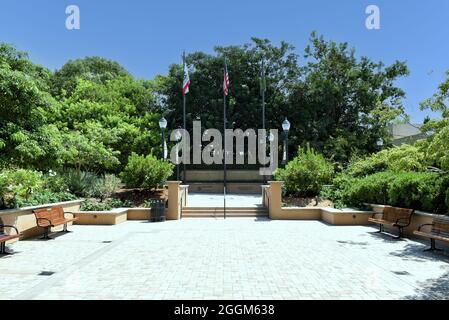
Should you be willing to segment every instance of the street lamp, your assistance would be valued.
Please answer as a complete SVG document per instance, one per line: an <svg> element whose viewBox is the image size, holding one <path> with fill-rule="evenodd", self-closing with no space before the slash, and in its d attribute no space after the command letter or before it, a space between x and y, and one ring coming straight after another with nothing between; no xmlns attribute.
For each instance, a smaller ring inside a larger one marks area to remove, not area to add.
<svg viewBox="0 0 449 320"><path fill-rule="evenodd" d="M162 140L162 159L166 160L165 147L165 130L167 127L167 120L163 117L162 117L159 122L159 126L161 130Z"/></svg>
<svg viewBox="0 0 449 320"><path fill-rule="evenodd" d="M291 126L290 122L286 118L282 124L282 127L285 135L284 150L284 155L283 160L285 165L288 161L288 136Z"/></svg>
<svg viewBox="0 0 449 320"><path fill-rule="evenodd" d="M382 147L384 146L384 141L381 137L377 142L377 146Z"/></svg>

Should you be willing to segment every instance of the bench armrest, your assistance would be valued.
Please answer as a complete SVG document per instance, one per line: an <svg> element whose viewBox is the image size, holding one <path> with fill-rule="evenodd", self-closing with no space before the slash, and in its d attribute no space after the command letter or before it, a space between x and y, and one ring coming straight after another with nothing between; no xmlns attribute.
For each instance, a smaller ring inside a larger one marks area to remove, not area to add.
<svg viewBox="0 0 449 320"><path fill-rule="evenodd" d="M418 228L418 231L423 231L421 230L425 227L432 226L433 228L434 224L424 224L422 225Z"/></svg>
<svg viewBox="0 0 449 320"><path fill-rule="evenodd" d="M0 229L7 228L11 228L15 230L17 234L18 236L19 234L19 233L18 229L14 226L10 225L6 225L0 224Z"/></svg>
<svg viewBox="0 0 449 320"><path fill-rule="evenodd" d="M410 224L411 220L411 217L407 218L401 218L396 220L396 224L398 224L402 221L404 221L404 224Z"/></svg>
<svg viewBox="0 0 449 320"><path fill-rule="evenodd" d="M53 226L53 224L51 220L46 218L36 218L37 222L39 222L39 220L45 220L49 222L50 226Z"/></svg>

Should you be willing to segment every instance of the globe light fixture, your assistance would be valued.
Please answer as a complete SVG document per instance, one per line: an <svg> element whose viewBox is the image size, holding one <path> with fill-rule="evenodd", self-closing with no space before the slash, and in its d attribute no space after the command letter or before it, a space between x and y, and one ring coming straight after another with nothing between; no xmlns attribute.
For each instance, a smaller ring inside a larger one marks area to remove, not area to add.
<svg viewBox="0 0 449 320"><path fill-rule="evenodd" d="M162 118L161 118L159 122L159 126L161 130L162 142L162 159L166 160L166 152L165 135L165 130L167 127L167 121L164 117Z"/></svg>

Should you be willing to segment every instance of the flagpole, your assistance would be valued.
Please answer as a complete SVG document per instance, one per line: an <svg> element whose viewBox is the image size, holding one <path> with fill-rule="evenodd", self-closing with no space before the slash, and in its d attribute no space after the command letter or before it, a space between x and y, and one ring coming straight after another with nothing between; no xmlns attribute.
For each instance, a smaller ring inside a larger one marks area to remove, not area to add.
<svg viewBox="0 0 449 320"><path fill-rule="evenodd" d="M262 115L263 128L265 131L266 127L265 110L265 73L264 64L264 60L262 60L262 89L261 87L262 93L262 105L263 117Z"/></svg>
<svg viewBox="0 0 449 320"><path fill-rule="evenodd" d="M224 133L223 131L224 137L223 157L224 171L224 219L226 219L226 205L227 185L227 171L226 150L226 137L227 117L227 109L226 100L225 83L223 83L223 88L224 106L223 111L224 109ZM226 56L225 58L225 62L224 77L226 77L227 70L226 61ZM224 82L226 81L225 79Z"/></svg>
<svg viewBox="0 0 449 320"><path fill-rule="evenodd" d="M265 74L264 63L264 59L262 59L262 75L261 82L262 100L262 125L264 132L266 128L265 107ZM264 174L263 179L264 184L268 183L267 182L266 176ZM266 142L265 140L265 146L266 144L267 140ZM271 154L271 149L270 152Z"/></svg>
<svg viewBox="0 0 449 320"><path fill-rule="evenodd" d="M187 94L183 93L183 129L186 130L186 95ZM183 163L183 182L186 183L186 167L185 158L184 154L183 155L184 158ZM183 71L184 73L185 63L186 63L185 58L185 50L183 53ZM185 140L183 137L183 144L184 148L183 149L183 154L185 151L186 152L185 144ZM190 158L190 153L189 156Z"/></svg>

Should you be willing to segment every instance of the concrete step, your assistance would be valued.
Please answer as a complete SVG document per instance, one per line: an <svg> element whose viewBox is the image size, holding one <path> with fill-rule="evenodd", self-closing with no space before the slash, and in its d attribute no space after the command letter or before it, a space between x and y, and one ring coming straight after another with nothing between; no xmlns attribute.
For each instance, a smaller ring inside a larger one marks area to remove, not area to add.
<svg viewBox="0 0 449 320"><path fill-rule="evenodd" d="M189 193L223 193L224 187L224 183L216 182L188 182L189 188ZM230 194L234 193L237 194L262 194L262 183L253 183L247 182L249 183L227 183L227 192Z"/></svg>
<svg viewBox="0 0 449 320"><path fill-rule="evenodd" d="M257 211L267 211L267 208L260 206L262 207L226 207L226 211L230 212L233 211L245 211L243 212L252 211L250 212ZM189 211L224 211L224 207L184 207L183 210L184 212Z"/></svg>
<svg viewBox="0 0 449 320"><path fill-rule="evenodd" d="M182 214L184 218L196 218L219 217L224 217L224 211L223 207L213 208L207 208L201 207L197 208L187 207L189 208L184 208ZM268 217L268 211L265 207L261 207L247 208L240 207L236 208L226 208L226 217Z"/></svg>

